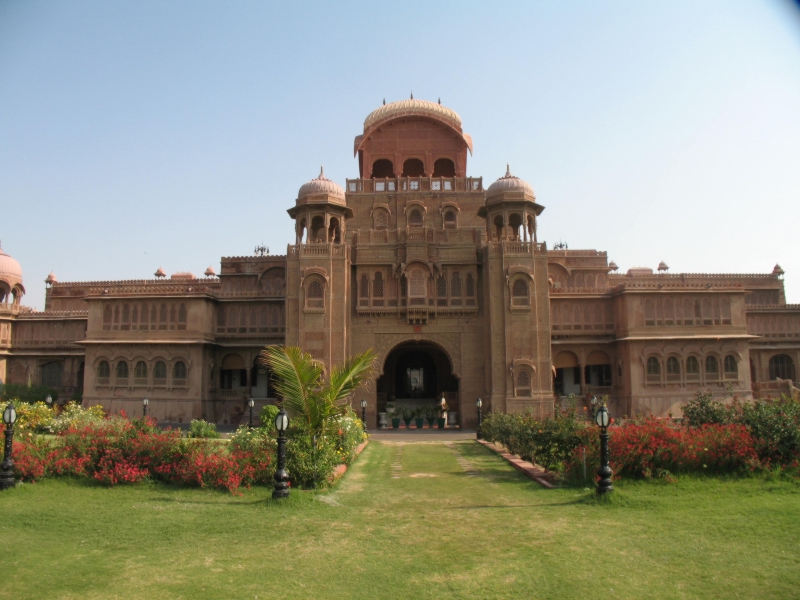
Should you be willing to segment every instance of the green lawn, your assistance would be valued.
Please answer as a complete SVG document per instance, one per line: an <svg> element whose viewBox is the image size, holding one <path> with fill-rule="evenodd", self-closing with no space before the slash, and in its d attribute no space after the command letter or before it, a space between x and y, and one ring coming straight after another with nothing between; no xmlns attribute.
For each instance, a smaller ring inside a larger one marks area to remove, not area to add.
<svg viewBox="0 0 800 600"><path fill-rule="evenodd" d="M371 443L335 490L316 493L295 491L288 501L274 504L267 489L254 489L241 496L153 484L106 488L75 480L49 480L0 493L0 597L17 599L206 598L583 598L800 598L800 484L746 480L684 479L675 484L624 483L611 504L599 504L581 489L546 490L517 474L493 453L474 442L393 444Z"/></svg>

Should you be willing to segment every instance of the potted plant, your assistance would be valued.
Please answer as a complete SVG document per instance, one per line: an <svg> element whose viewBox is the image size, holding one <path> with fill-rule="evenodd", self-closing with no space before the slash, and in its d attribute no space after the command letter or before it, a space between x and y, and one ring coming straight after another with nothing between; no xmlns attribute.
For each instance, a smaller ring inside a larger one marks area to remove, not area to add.
<svg viewBox="0 0 800 600"><path fill-rule="evenodd" d="M421 430L424 426L423 407L419 407L414 411L416 428Z"/></svg>
<svg viewBox="0 0 800 600"><path fill-rule="evenodd" d="M436 423L437 417L437 407L434 405L430 405L424 408L424 412L425 416L428 421L430 428L433 428Z"/></svg>
<svg viewBox="0 0 800 600"><path fill-rule="evenodd" d="M437 424L439 429L444 429L446 425L447 417L447 412L449 407L446 402L439 405L440 410L441 414L437 420Z"/></svg>
<svg viewBox="0 0 800 600"><path fill-rule="evenodd" d="M395 429L399 429L401 419L399 413L395 411L396 412L389 413L391 418L392 428Z"/></svg>
<svg viewBox="0 0 800 600"><path fill-rule="evenodd" d="M412 408L408 407L403 407L401 414L404 421L407 429L411 429L411 424L415 416L415 412Z"/></svg>

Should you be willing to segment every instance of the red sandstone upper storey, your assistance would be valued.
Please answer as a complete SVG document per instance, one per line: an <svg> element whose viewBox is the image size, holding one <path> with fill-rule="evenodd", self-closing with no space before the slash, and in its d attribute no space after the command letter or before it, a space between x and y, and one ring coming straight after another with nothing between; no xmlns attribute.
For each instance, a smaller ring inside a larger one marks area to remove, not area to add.
<svg viewBox="0 0 800 600"><path fill-rule="evenodd" d="M412 99L387 104L372 112L365 121L363 134L356 137L354 143L354 154L359 155L359 170L361 178L433 177L466 177L467 153L473 150L472 138L462 130L460 117L453 110L436 103L423 100Z"/></svg>

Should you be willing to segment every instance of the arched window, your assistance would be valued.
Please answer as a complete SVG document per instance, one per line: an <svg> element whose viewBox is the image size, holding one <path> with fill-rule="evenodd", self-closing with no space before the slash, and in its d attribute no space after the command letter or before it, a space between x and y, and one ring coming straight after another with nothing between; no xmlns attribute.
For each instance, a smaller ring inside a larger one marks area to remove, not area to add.
<svg viewBox="0 0 800 600"><path fill-rule="evenodd" d="M437 280L437 296L440 298L447 298L447 285L446 278L441 274Z"/></svg>
<svg viewBox="0 0 800 600"><path fill-rule="evenodd" d="M699 380L700 376L700 367L699 362L697 358L693 356L689 356L686 361L686 379L692 381Z"/></svg>
<svg viewBox="0 0 800 600"><path fill-rule="evenodd" d="M664 300L664 324L669 326L674 325L675 321L674 320L674 307L672 299L668 298Z"/></svg>
<svg viewBox="0 0 800 600"><path fill-rule="evenodd" d="M769 379L771 380L782 379L796 381L794 364L790 356L783 354L770 357L769 364Z"/></svg>
<svg viewBox="0 0 800 600"><path fill-rule="evenodd" d="M517 306L526 306L530 304L528 285L526 281L522 278L518 278L513 282L512 289L512 305Z"/></svg>
<svg viewBox="0 0 800 600"><path fill-rule="evenodd" d="M595 278L593 274L587 274L585 278L585 287L588 288L594 288L595 286Z"/></svg>
<svg viewBox="0 0 800 600"><path fill-rule="evenodd" d="M185 303L180 303L178 311L178 329L185 330L187 321L187 311Z"/></svg>
<svg viewBox="0 0 800 600"><path fill-rule="evenodd" d="M127 381L129 373L129 369L127 361L119 361L116 366L116 379L119 381Z"/></svg>
<svg viewBox="0 0 800 600"><path fill-rule="evenodd" d="M103 329L109 331L112 320L112 307L107 304L104 309L103 318Z"/></svg>
<svg viewBox="0 0 800 600"><path fill-rule="evenodd" d="M322 284L319 279L315 278L309 283L306 300L307 307L314 308L322 308L324 304Z"/></svg>
<svg viewBox="0 0 800 600"><path fill-rule="evenodd" d="M154 385L166 385L167 370L166 365L164 361L157 361L154 367L153 374L154 381Z"/></svg>
<svg viewBox="0 0 800 600"><path fill-rule="evenodd" d="M444 227L447 229L456 229L456 215L455 211L451 210L447 210L444 214Z"/></svg>
<svg viewBox="0 0 800 600"><path fill-rule="evenodd" d="M375 305L379 306L383 306L384 288L384 282L383 275L381 271L376 271L373 282L373 301Z"/></svg>
<svg viewBox="0 0 800 600"><path fill-rule="evenodd" d="M681 373L680 367L680 363L676 357L669 357L667 361L667 381L679 381Z"/></svg>
<svg viewBox="0 0 800 600"><path fill-rule="evenodd" d="M522 219L520 215L516 213L512 213L509 218L509 227L511 234L511 240L520 240L520 229L522 225Z"/></svg>
<svg viewBox="0 0 800 600"><path fill-rule="evenodd" d="M410 212L408 220L409 226L414 227L421 227L423 224L423 219L421 211L417 209L414 209Z"/></svg>
<svg viewBox="0 0 800 600"><path fill-rule="evenodd" d="M496 215L493 221L494 235L495 241L501 241L504 237L504 226L503 217L500 215Z"/></svg>
<svg viewBox="0 0 800 600"><path fill-rule="evenodd" d="M395 178L394 170L392 161L387 159L378 159L373 164L371 178Z"/></svg>
<svg viewBox="0 0 800 600"><path fill-rule="evenodd" d="M121 330L130 330L130 307L127 303L123 305L122 314L122 321Z"/></svg>
<svg viewBox="0 0 800 600"><path fill-rule="evenodd" d="M648 299L645 302L645 326L655 326L655 313L654 304L652 300Z"/></svg>
<svg viewBox="0 0 800 600"><path fill-rule="evenodd" d="M717 379L719 372L718 362L715 356L708 356L705 363L706 379Z"/></svg>
<svg viewBox="0 0 800 600"><path fill-rule="evenodd" d="M517 376L516 389L517 396L529 397L531 394L531 380L528 371L523 369L524 370L520 370Z"/></svg>
<svg viewBox="0 0 800 600"><path fill-rule="evenodd" d="M159 330L165 330L167 327L167 308L165 304L161 304L159 314Z"/></svg>
<svg viewBox="0 0 800 600"><path fill-rule="evenodd" d="M468 273L466 277L466 295L469 297L475 297L475 286L474 277L472 273Z"/></svg>
<svg viewBox="0 0 800 600"><path fill-rule="evenodd" d="M729 298L725 297L721 299L721 309L722 325L729 325L732 323L731 314L731 306Z"/></svg>
<svg viewBox="0 0 800 600"><path fill-rule="evenodd" d="M723 365L724 375L726 379L734 379L738 378L738 367L736 359L732 354L725 356Z"/></svg>
<svg viewBox="0 0 800 600"><path fill-rule="evenodd" d="M138 361L135 366L134 375L135 383L145 383L147 378L147 364L143 361Z"/></svg>
<svg viewBox="0 0 800 600"><path fill-rule="evenodd" d="M647 361L646 366L646 374L647 382L652 383L659 383L661 379L661 366L658 358L654 357L650 357Z"/></svg>
<svg viewBox="0 0 800 600"><path fill-rule="evenodd" d="M456 177L454 162L452 160L445 158L439 158L434 163L433 177Z"/></svg>
<svg viewBox="0 0 800 600"><path fill-rule="evenodd" d="M44 364L41 368L41 384L48 387L57 388L61 387L63 378L64 364L62 361L53 361Z"/></svg>
<svg viewBox="0 0 800 600"><path fill-rule="evenodd" d="M383 230L387 229L388 225L388 214L386 210L382 209L376 209L373 214L374 218L374 226L376 230Z"/></svg>
<svg viewBox="0 0 800 600"><path fill-rule="evenodd" d="M98 380L105 380L99 382L103 383L107 383L110 376L110 367L107 361L103 360L98 364L97 374Z"/></svg>
<svg viewBox="0 0 800 600"><path fill-rule="evenodd" d="M363 273L360 278L359 291L359 298L369 298L369 281L367 273Z"/></svg>
<svg viewBox="0 0 800 600"><path fill-rule="evenodd" d="M173 367L173 380L185 380L187 376L187 371L186 364L182 361L177 361Z"/></svg>
<svg viewBox="0 0 800 600"><path fill-rule="evenodd" d="M711 303L708 299L704 299L702 303L702 314L703 322L702 320L703 325L712 325L712 314Z"/></svg>
<svg viewBox="0 0 800 600"><path fill-rule="evenodd" d="M451 284L451 296L456 297L462 297L462 285L460 273L456 271L452 273Z"/></svg>
<svg viewBox="0 0 800 600"><path fill-rule="evenodd" d="M424 163L420 159L412 158L405 161L403 165L403 170L402 177L425 177L424 167Z"/></svg>

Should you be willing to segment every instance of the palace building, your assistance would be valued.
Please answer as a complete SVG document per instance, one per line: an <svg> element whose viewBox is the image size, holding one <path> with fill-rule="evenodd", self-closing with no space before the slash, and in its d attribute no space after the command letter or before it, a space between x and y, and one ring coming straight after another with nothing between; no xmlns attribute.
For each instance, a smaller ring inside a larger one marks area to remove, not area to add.
<svg viewBox="0 0 800 600"><path fill-rule="evenodd" d="M25 291L20 264L0 250L0 378L7 383L43 383L59 389L62 401L81 393L84 404L141 415L141 398L149 397L150 414L169 424L197 418L235 425L242 419L251 396L259 407L275 398L267 371L256 358L267 344L298 345L329 366L372 347L378 354L376 381L355 400L368 399L368 426L375 427L388 406L432 404L445 395L453 422L469 428L476 425L476 398L483 398L484 410L551 414L556 400L574 394L580 403L607 395L613 415L679 414L679 406L701 389L744 398L793 393L800 356L800 305L786 305L781 267L764 274L673 274L663 262L657 269L635 268L621 274L603 251L551 248L537 238L537 222L546 215L530 184L508 172L488 185L467 172L473 142L457 113L437 103L412 99L385 104L369 114L353 146L360 173L342 187L321 174L302 186L288 212L297 233L285 256L267 255L222 258L218 276L210 266L202 278L183 272L167 277L160 268L155 279L60 283L52 273L46 278L46 310L36 313L20 303Z"/></svg>

